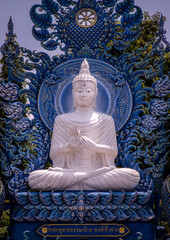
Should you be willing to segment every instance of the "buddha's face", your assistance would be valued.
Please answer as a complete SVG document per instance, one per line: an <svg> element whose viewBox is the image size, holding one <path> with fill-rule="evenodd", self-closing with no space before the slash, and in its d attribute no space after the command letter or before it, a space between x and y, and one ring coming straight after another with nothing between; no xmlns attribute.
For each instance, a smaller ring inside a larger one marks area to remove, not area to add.
<svg viewBox="0 0 170 240"><path fill-rule="evenodd" d="M73 90L73 95L75 107L77 106L84 107L90 107L90 106L94 107L95 103L95 101L97 93L97 89L94 83L89 81L79 81L75 82Z"/></svg>

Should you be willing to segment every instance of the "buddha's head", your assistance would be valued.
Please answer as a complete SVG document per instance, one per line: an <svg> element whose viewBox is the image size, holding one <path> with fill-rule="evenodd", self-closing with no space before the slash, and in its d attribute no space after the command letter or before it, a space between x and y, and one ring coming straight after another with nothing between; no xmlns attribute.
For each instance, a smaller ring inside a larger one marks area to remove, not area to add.
<svg viewBox="0 0 170 240"><path fill-rule="evenodd" d="M90 107L90 106L94 108L97 94L97 83L96 79L92 76L89 69L89 65L86 59L85 59L82 64L81 67L79 74L73 79L72 87L73 95L74 107L76 108L77 106L82 107Z"/></svg>

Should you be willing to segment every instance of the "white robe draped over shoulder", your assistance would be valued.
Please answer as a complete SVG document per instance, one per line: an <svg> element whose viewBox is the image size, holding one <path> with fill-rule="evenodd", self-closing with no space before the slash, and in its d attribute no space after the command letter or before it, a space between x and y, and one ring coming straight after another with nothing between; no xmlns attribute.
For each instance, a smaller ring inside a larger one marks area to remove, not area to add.
<svg viewBox="0 0 170 240"><path fill-rule="evenodd" d="M78 117L74 111L73 113L64 114L57 116L55 120L50 151L50 156L53 163L53 167L46 170L38 170L31 173L28 180L31 188L38 190L131 190L135 188L140 179L139 173L136 170L127 168L116 168L114 162L117 155L117 142L114 122L112 118L105 114L94 112L91 118L89 119ZM68 141L71 127L77 127L81 136L86 136L102 148L102 147L106 150L101 153L101 152L86 149L81 146L77 146L74 150L70 150Z"/></svg>

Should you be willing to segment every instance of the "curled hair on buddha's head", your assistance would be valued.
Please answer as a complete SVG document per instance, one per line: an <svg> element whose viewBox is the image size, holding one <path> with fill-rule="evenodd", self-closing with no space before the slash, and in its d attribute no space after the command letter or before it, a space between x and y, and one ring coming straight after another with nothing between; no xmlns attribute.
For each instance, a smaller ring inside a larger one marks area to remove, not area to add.
<svg viewBox="0 0 170 240"><path fill-rule="evenodd" d="M89 69L89 65L86 59L87 58L85 58L81 65L81 68L79 73L73 80L72 84L72 88L74 88L75 82L82 81L88 81L93 82L96 88L97 88L97 83L96 79L92 76Z"/></svg>

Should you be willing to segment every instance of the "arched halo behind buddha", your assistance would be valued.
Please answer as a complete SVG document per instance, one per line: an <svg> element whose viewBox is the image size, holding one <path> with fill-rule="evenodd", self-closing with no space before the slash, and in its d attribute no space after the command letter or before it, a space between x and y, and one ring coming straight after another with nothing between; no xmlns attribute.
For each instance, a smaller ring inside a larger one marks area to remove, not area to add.
<svg viewBox="0 0 170 240"><path fill-rule="evenodd" d="M128 83L125 76L123 76L123 81L118 81L120 76L122 79L122 74L114 67L107 63L98 60L92 59L88 59L91 75L95 77L97 81L98 91L95 110L112 116L115 122L116 131L118 131L122 128L129 118L131 113L132 105L132 94ZM70 112L74 110L73 106L72 91L72 82L75 76L79 74L80 67L83 59L74 59L61 64L52 70L50 74L49 73L45 76L39 92L38 102L39 112L42 119L46 126L47 126L52 132L55 118L57 115Z"/></svg>

